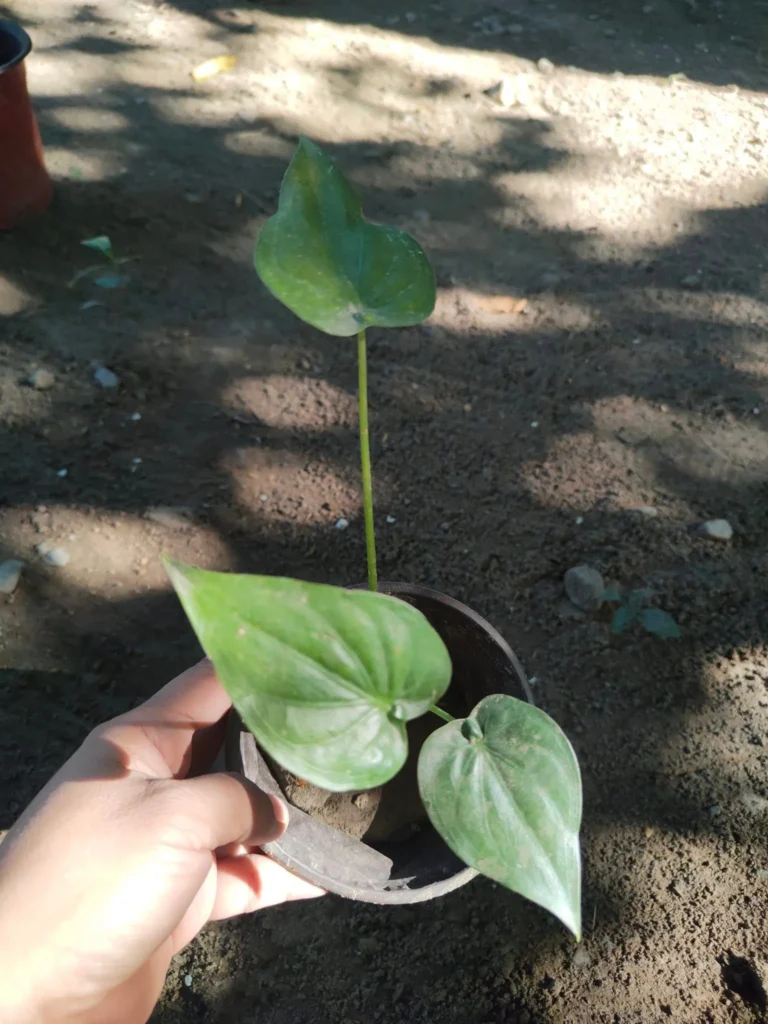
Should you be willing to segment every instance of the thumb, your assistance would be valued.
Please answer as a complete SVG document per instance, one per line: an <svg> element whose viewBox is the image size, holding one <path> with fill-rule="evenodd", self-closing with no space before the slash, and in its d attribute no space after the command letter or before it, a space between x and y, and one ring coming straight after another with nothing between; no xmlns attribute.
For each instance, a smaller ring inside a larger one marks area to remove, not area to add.
<svg viewBox="0 0 768 1024"><path fill-rule="evenodd" d="M193 849L213 851L230 844L257 846L276 840L284 833L288 822L288 807L278 798L268 794L237 773L216 773L173 783L174 795L180 801L189 830L190 845Z"/></svg>

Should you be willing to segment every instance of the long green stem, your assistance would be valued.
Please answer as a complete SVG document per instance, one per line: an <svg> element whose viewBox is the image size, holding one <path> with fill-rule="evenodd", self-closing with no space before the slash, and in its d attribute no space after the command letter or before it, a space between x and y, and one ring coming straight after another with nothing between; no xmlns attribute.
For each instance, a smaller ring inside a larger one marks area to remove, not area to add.
<svg viewBox="0 0 768 1024"><path fill-rule="evenodd" d="M369 435L366 333L363 329L358 335L358 376L359 384L358 391L360 447L365 528L368 582L369 589L375 592L378 584L376 558L371 465Z"/></svg>
<svg viewBox="0 0 768 1024"><path fill-rule="evenodd" d="M434 714L442 719L447 722L452 722L456 720L449 714L437 706L435 705L430 705L429 710Z"/></svg>

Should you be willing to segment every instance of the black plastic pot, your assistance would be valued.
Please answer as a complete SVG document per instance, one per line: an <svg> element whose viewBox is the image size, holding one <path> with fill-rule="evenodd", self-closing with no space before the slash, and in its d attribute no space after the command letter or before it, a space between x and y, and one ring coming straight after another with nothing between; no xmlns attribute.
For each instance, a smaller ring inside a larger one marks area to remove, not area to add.
<svg viewBox="0 0 768 1024"><path fill-rule="evenodd" d="M333 893L361 901L379 904L411 904L441 896L469 882L477 873L453 854L428 821L405 840L371 842L354 838L292 806L289 826L281 839L264 847L271 857L297 875ZM437 592L417 585L383 582L378 589L418 608L441 636L451 656L453 667L451 685L443 703L457 716L467 712L484 697L494 693L504 693L533 702L527 679L520 663L501 635L479 615L458 601ZM239 771L267 792L283 795L252 735L244 729L237 715L231 716L226 755L228 770ZM403 771L415 768L414 757ZM435 717L435 728L442 723Z"/></svg>

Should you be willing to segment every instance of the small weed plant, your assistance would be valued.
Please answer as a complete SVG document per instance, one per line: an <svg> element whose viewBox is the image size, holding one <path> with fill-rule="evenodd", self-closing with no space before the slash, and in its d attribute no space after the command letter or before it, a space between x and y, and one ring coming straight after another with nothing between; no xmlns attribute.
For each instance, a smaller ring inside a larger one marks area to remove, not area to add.
<svg viewBox="0 0 768 1024"><path fill-rule="evenodd" d="M673 616L661 609L648 606L648 602L657 594L653 589L641 588L632 590L625 595L618 587L611 587L606 590L603 596L605 602L617 605L611 623L611 630L614 635L620 635L633 625L639 625L649 633L655 636L666 639L679 638L681 634L677 623Z"/></svg>

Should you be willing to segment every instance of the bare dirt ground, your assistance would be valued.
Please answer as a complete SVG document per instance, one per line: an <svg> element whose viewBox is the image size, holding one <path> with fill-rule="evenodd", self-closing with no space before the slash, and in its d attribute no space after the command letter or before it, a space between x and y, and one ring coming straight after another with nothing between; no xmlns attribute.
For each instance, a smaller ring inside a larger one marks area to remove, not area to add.
<svg viewBox="0 0 768 1024"><path fill-rule="evenodd" d="M412 229L432 255L440 284L437 312L425 327L371 334L371 373L382 575L432 585L473 605L505 633L536 680L537 698L571 734L584 767L585 942L578 949L549 916L483 880L423 907L382 909L327 898L209 929L178 958L153 1021L280 1024L624 1024L752 1022L766 1019L768 848L768 346L768 11L765 3L709 0L443 2L316 0L219 5L198 0L22 0L6 11L27 25L37 45L28 70L58 196L46 218L0 239L0 556L25 561L21 584L0 606L0 828L4 828L91 726L144 697L198 654L157 559L162 549L193 563L348 583L363 578L364 551L356 457L354 346L307 329L265 294L251 267L251 248L299 132L325 144L363 192L369 216ZM562 572L587 561L621 584L653 586L685 634L677 643L634 634L613 640L603 617L577 617L562 605ZM71 277L91 261L79 240L105 232L130 263L128 286L111 292ZM189 73L204 58L236 54L235 70L196 84ZM735 533L727 544L696 536L697 523L726 517ZM65 548L68 565L48 566L36 546ZM38 367L55 374L49 391L22 383ZM104 390L93 379L99 364L118 375L119 387ZM483 93L505 79L504 107Z"/></svg>

